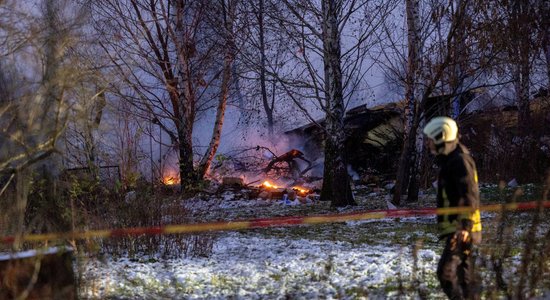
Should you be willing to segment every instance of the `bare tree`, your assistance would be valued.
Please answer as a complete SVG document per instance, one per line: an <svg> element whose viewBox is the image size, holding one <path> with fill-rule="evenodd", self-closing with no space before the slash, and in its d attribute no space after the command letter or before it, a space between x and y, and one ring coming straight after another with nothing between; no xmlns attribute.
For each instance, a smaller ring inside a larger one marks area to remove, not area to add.
<svg viewBox="0 0 550 300"><path fill-rule="evenodd" d="M341 66L341 53L339 21L339 12L342 8L342 1L322 0L323 57L325 80L325 92L327 100L326 128L325 149L325 160L322 193L322 198L326 199L330 199L333 206L343 206L356 204L351 191L350 178L347 172L347 165L344 148L346 135L344 129L344 118L345 108L343 94L343 82Z"/></svg>
<svg viewBox="0 0 550 300"><path fill-rule="evenodd" d="M231 1L221 0L221 10L218 14L222 19L212 24L221 24L223 41L220 46L224 49L223 53L224 57L222 69L222 77L215 123L210 144L198 167L198 174L201 179L208 173L213 159L219 146L224 119L224 116L227 104L227 99L229 95L229 90L231 82L232 67L236 53L234 22L237 5L237 1Z"/></svg>
<svg viewBox="0 0 550 300"><path fill-rule="evenodd" d="M518 112L518 126L519 130L522 135L527 135L530 127L530 105L529 107L531 65L534 49L534 43L532 39L533 31L533 21L531 18L534 16L533 7L529 1L514 0L510 2L508 9L508 31L510 39L508 42L508 53L509 57L513 62L511 68L517 100Z"/></svg>
<svg viewBox="0 0 550 300"><path fill-rule="evenodd" d="M540 14L538 19L540 23L539 22L540 33L542 36L542 43L543 53L546 60L547 84L547 89L550 93L550 1L541 0L539 4L540 8L539 12Z"/></svg>
<svg viewBox="0 0 550 300"><path fill-rule="evenodd" d="M266 65L266 52L265 39L264 16L264 0L259 0L259 4L256 12L258 25L258 29L260 58L260 74L259 78L261 90L262 103L266 114L268 130L270 135L273 136L273 128L274 124L273 115L274 105L274 101L269 101L267 92Z"/></svg>
<svg viewBox="0 0 550 300"><path fill-rule="evenodd" d="M131 93L123 93L124 98L139 111L138 117L148 119L153 116L155 121L178 149L181 184L184 189L193 185L195 181L205 175L218 147L230 82L231 69L235 53L233 23L236 2L182 1L141 1L131 0L119 1L103 0L93 4L96 28L103 37L101 45ZM211 142L198 168L194 166L195 149L193 143L194 124L199 114L212 108L214 98L218 98L217 115ZM212 92L222 76L218 94ZM207 15L211 11L215 11L214 17ZM220 32L215 28L224 28Z"/></svg>
<svg viewBox="0 0 550 300"><path fill-rule="evenodd" d="M248 101L240 105L244 112L249 111L253 113L243 114L249 118L257 116L266 127L270 142L275 140L274 134L276 123L280 125L285 118L283 110L284 102L280 94L284 94L273 73L278 73L285 64L285 59L290 56L286 52L285 40L284 36L280 34L279 23L276 18L270 17L283 9L273 2L264 0L249 1L247 7L241 11L246 14L243 26L244 34L240 35L242 46L238 53L238 62L241 69L240 75L247 85L248 95Z"/></svg>
<svg viewBox="0 0 550 300"><path fill-rule="evenodd" d="M405 7L407 19L407 31L408 51L406 68L405 87L405 102L403 140L404 140L403 149L399 161L396 178L396 184L393 202L399 205L402 193L409 184L409 180L411 173L411 165L417 164L415 153L421 153L421 149L411 149L415 147L416 135L416 129L413 130L414 119L419 117L417 111L422 91L419 89L424 87L416 81L423 78L420 73L422 65L422 55L423 47L421 37L421 32L419 0L406 0Z"/></svg>
<svg viewBox="0 0 550 300"><path fill-rule="evenodd" d="M100 147L98 139L99 129L107 103L105 95L103 91L94 88L93 77L86 77L88 81L79 83L75 89L74 96L78 103L72 103L71 108L68 112L69 116L65 132L62 139L65 145L64 150L66 164L74 167L86 166L95 177L99 177L98 168L100 161Z"/></svg>
<svg viewBox="0 0 550 300"><path fill-rule="evenodd" d="M355 203L351 194L350 181L347 171L347 165L344 148L346 137L344 125L344 116L347 105L359 88L365 85L364 76L372 65L366 62L367 54L373 47L374 32L379 29L381 22L390 12L397 2L389 1L378 2L356 1L320 1L321 7L314 1L284 1L284 9L277 10L277 15L269 15L278 22L287 39L286 48L291 57L290 63L277 73L270 69L270 75L276 78L284 91L308 120L315 123L323 130L325 158L322 198L331 201L333 206L343 206ZM319 115L324 115L324 122L319 124L317 119Z"/></svg>
<svg viewBox="0 0 550 300"><path fill-rule="evenodd" d="M483 21L486 25L486 37L482 40L488 51L497 51L501 53L500 59L492 69L511 80L515 94L515 100L518 110L518 131L521 136L528 136L531 121L529 100L532 81L533 65L544 42L544 34L547 29L541 26L541 30L537 30L537 24L544 21L544 2L534 0L524 1L497 1L489 5L482 5L478 4L483 12ZM541 17L540 22L537 16Z"/></svg>
<svg viewBox="0 0 550 300"><path fill-rule="evenodd" d="M79 6L70 5L64 1L46 0L38 3L40 9L32 12L22 3L0 3L0 8L9 13L0 17L0 26L5 42L0 48L3 69L1 78L0 120L0 172L8 177L7 186L14 178L16 198L13 211L10 206L0 209L5 213L9 214L12 226L10 234L20 235L24 229L24 218L30 181L30 170L35 164L44 160L57 151L58 141L66 126L69 92L81 73L72 63L72 57L68 51L76 38L82 14ZM13 15L20 17L15 20L8 20ZM12 72L6 72L10 64ZM24 74L33 74L29 79ZM13 22L5 26L6 22Z"/></svg>
<svg viewBox="0 0 550 300"><path fill-rule="evenodd" d="M435 94L441 94L450 92L445 87L454 86L451 96L456 95L459 83L450 83L448 74L456 72L458 67L466 65L469 69L460 71L460 73L467 72L474 74L480 74L479 65L471 68L469 63L475 59L455 55L457 45L468 42L468 33L474 30L468 8L472 4L467 0L460 0L448 2L436 1L424 7L422 2L417 0L405 1L405 7L407 18L407 26L408 54L406 60L407 69L403 72L399 66L392 63L386 64L386 72L398 77L405 87L404 139L403 150L399 160L396 178L396 186L393 201L396 205L400 204L403 193L408 192L408 201L415 201L418 196L418 186L423 149L423 137L420 131L422 122L427 114L426 105L428 98ZM394 52L400 52L394 37L387 37ZM391 56L385 55L387 61L392 60ZM462 91L467 89L461 86ZM391 33L387 28L386 32ZM385 53L389 53L386 48Z"/></svg>

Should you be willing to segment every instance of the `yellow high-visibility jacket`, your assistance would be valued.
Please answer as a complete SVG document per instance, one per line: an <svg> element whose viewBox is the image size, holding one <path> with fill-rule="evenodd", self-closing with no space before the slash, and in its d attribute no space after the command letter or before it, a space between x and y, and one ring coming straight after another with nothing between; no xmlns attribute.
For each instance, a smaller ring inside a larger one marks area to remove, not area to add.
<svg viewBox="0 0 550 300"><path fill-rule="evenodd" d="M458 143L455 149L447 155L440 155L437 157L440 168L438 179L438 183L437 204L438 208L468 207L472 208L472 212L456 213L447 213L438 215L437 219L440 237L443 237L455 232L460 229L468 230L472 235L474 243L480 242L482 229L479 209L480 205L480 201L477 172L475 163L469 152L462 144Z"/></svg>

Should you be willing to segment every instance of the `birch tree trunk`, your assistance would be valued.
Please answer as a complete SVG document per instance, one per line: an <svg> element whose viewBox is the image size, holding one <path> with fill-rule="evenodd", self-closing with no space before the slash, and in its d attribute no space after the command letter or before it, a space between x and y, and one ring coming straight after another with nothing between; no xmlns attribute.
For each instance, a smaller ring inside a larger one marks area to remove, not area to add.
<svg viewBox="0 0 550 300"><path fill-rule="evenodd" d="M407 31L408 49L406 81L405 108L404 114L403 145L403 149L399 158L396 177L396 182L393 200L393 204L400 205L402 194L406 192L410 180L411 166L415 164L414 157L414 149L417 133L413 126L418 100L416 96L419 95L416 85L418 70L419 72L422 47L420 39L419 16L419 0L406 0Z"/></svg>
<svg viewBox="0 0 550 300"><path fill-rule="evenodd" d="M547 89L550 93L550 27L550 21L548 21L550 18L550 12L549 15L546 20L547 26L544 34L543 45L543 49L545 56L546 60L547 76Z"/></svg>
<svg viewBox="0 0 550 300"><path fill-rule="evenodd" d="M257 15L258 21L260 56L260 81L262 101L264 109L267 119L268 132L271 140L273 137L273 130L274 125L273 112L273 107L269 105L269 101L267 93L266 82L266 57L265 40L264 17L264 0L259 0L259 6Z"/></svg>
<svg viewBox="0 0 550 300"><path fill-rule="evenodd" d="M515 66L514 87L515 85L517 103L518 111L518 128L520 136L525 136L529 135L530 129L530 116L529 93L530 72L530 68L529 57L525 58L521 58L519 64L520 65Z"/></svg>
<svg viewBox="0 0 550 300"><path fill-rule="evenodd" d="M7 27L5 42L9 44L20 38L15 30L10 32L11 28L24 28L29 25L38 30L28 33L24 30L26 37L20 46L24 55L17 50L9 54L4 53L4 46L0 51L0 56L19 64L22 72L10 74L0 69L0 94L6 96L0 104L1 114L5 127L1 138L0 169L4 179L0 185L0 195L14 181L15 197L0 205L0 218L8 217L7 233L16 236L12 246L14 250L19 250L24 246L21 238L26 231L26 217L28 200L33 178L34 164L44 160L54 153L59 138L65 130L68 118L67 105L64 98L65 92L72 89L75 78L81 78L81 71L71 65L71 55L66 52L74 46L73 42L74 38L73 31L79 27L69 18L57 13L61 4L57 1L41 1L36 13L40 13L40 19L22 20ZM28 80L22 76L29 72L35 72L43 76ZM5 81L8 74L13 76L13 84ZM48 206L48 201L44 201L41 205ZM44 194L45 200L49 200L48 195ZM30 65L27 61L34 61Z"/></svg>
<svg viewBox="0 0 550 300"><path fill-rule="evenodd" d="M182 190L186 189L192 186L196 181L197 177L194 169L193 162L192 139L189 133L190 129L192 132L192 127L187 121L183 120L175 123L179 124L177 130L178 140L179 162L180 179Z"/></svg>
<svg viewBox="0 0 550 300"><path fill-rule="evenodd" d="M511 43L513 60L513 76L518 112L518 131L521 136L525 136L529 135L530 121L529 92L530 74L531 69L530 62L532 51L532 47L530 35L531 29L529 18L533 16L530 12L529 3L522 0L515 0L512 4L512 14L511 23L513 36L517 37Z"/></svg>
<svg viewBox="0 0 550 300"><path fill-rule="evenodd" d="M30 186L31 178L28 170L19 170L15 172L16 186L15 212L12 226L15 225L14 231L14 235L16 239L13 245L14 250L20 250L23 244L22 237L25 231L25 213L26 211Z"/></svg>
<svg viewBox="0 0 550 300"><path fill-rule="evenodd" d="M219 146L228 96L231 77L231 70L235 55L235 44L233 38L233 21L232 19L233 13L227 13L227 9L225 4L225 0L222 0L222 11L224 23L224 34L225 46L221 88L218 104L215 123L213 130L212 137L208 148L199 165L198 170L199 178L204 178L208 172L212 161L216 153ZM229 9L231 9L235 6L230 5Z"/></svg>
<svg viewBox="0 0 550 300"><path fill-rule="evenodd" d="M453 53L452 58L454 62L454 65L451 83L451 94L455 94L452 98L451 105L451 118L457 120L460 114L461 109L460 104L462 97L462 93L464 90L465 75L464 74L465 68L463 65L466 59L462 59L466 54L467 50L465 46L465 40L464 31L456 33L453 39L453 45L452 49ZM467 0L456 0L452 3L454 4L454 9L459 10L462 5L463 5L463 1L469 1Z"/></svg>
<svg viewBox="0 0 550 300"><path fill-rule="evenodd" d="M182 190L189 188L196 182L197 178L193 163L193 146L192 139L196 99L190 62L194 52L191 48L194 46L192 38L188 34L184 24L185 15L184 8L184 4L180 1L175 1L176 5L175 27L174 29L178 45L177 61L178 65L177 69L179 81L167 81L167 89L174 105L175 119L175 123L178 139L179 161L180 179Z"/></svg>
<svg viewBox="0 0 550 300"><path fill-rule="evenodd" d="M550 0L543 0L541 4L542 8L541 7L542 31L542 50L544 54L546 60L547 82L547 90L550 94Z"/></svg>
<svg viewBox="0 0 550 300"><path fill-rule="evenodd" d="M95 112L93 120L88 120L88 118L84 118L86 124L85 129L83 133L84 143L85 152L87 160L87 164L90 171L94 178L99 179L99 167L97 163L97 159L98 155L96 147L97 142L94 135L94 131L96 131L100 125L104 109L106 105L105 93L100 90L97 94L96 100L91 110Z"/></svg>
<svg viewBox="0 0 550 300"><path fill-rule="evenodd" d="M331 0L322 0L323 28L323 56L325 79L325 92L328 110L326 116L325 157L323 183L321 195L321 200L330 200L333 207L341 207L349 205L356 205L351 190L350 179L347 171L347 167L345 155L344 108L341 65L341 54L340 35L338 25L338 13L342 5L341 1Z"/></svg>
<svg viewBox="0 0 550 300"><path fill-rule="evenodd" d="M419 107L419 104L417 100L416 111L414 116L414 120L413 125L411 128L411 132L414 132L414 139L412 133L410 136L412 141L411 142L415 148L411 155L411 164L409 181L408 185L407 202L415 202L418 200L419 186L421 174L421 168L425 158L424 147L424 135L422 134L420 129L423 128L424 121L421 114L422 112Z"/></svg>

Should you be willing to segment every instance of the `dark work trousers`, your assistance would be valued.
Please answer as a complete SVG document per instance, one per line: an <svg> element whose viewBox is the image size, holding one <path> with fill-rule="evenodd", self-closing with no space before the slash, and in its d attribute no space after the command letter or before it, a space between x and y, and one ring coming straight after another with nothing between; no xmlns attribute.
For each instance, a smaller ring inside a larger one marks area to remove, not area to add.
<svg viewBox="0 0 550 300"><path fill-rule="evenodd" d="M437 271L437 275L443 290L448 297L453 300L458 299L479 299L477 284L474 273L474 259L472 254L473 248L471 242L462 243L457 240L455 235L451 234L446 239L446 244L438 265Z"/></svg>

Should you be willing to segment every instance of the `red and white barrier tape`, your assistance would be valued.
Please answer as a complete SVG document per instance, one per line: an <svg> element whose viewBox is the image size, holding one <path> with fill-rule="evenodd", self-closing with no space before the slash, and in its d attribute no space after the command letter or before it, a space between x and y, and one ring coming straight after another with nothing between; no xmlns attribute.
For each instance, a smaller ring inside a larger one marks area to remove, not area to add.
<svg viewBox="0 0 550 300"><path fill-rule="evenodd" d="M289 226L354 221L375 219L420 216L450 214L459 214L473 211L473 209L466 207L453 207L451 208L432 208L410 209L376 210L352 213L324 215L283 217L234 221L201 223L193 224L170 225L155 227L144 227L98 230L80 231L60 233L30 234L21 236L20 241L34 242L69 239L109 238L127 236L175 234L182 234L206 232L249 229L256 228ZM533 201L531 202L487 205L479 208L480 211L512 211L537 209L539 201ZM15 240L15 236L7 236L5 237L0 237L0 243L7 244L12 244ZM545 208L550 208L550 201L539 202Z"/></svg>

